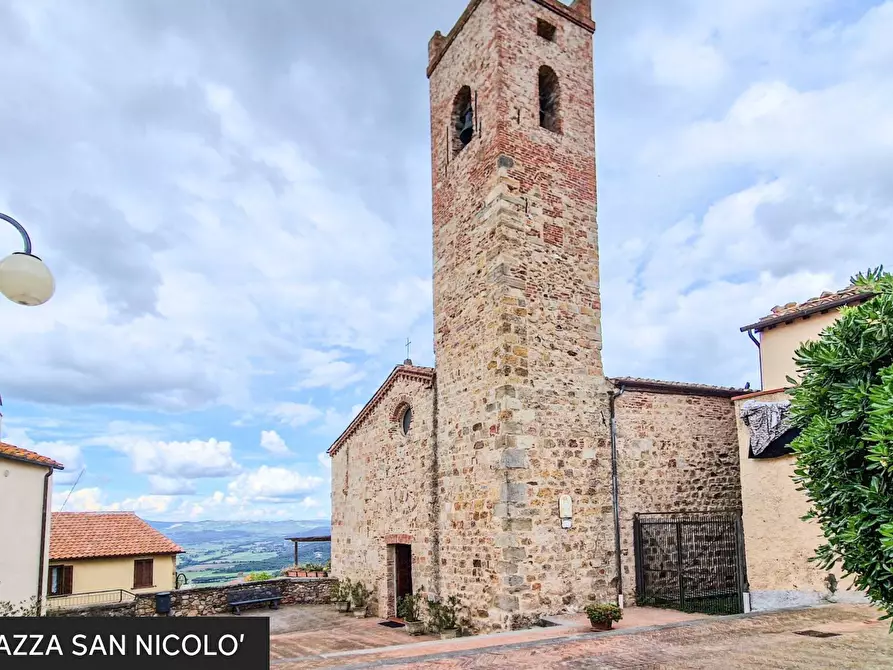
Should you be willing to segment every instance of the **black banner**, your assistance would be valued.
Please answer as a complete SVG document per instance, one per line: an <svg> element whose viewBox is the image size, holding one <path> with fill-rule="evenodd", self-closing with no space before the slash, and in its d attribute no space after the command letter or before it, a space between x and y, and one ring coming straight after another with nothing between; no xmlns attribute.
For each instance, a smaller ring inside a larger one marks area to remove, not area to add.
<svg viewBox="0 0 893 670"><path fill-rule="evenodd" d="M268 670L270 666L269 618L265 617L188 617L105 618L75 617L11 618L0 617L0 667L4 670L99 670L142 669L187 670Z"/></svg>

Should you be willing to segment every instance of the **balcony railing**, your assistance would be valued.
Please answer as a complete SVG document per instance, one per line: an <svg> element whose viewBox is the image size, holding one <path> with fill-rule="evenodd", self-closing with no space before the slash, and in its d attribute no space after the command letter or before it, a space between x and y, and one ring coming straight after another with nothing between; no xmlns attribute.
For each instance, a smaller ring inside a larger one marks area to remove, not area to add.
<svg viewBox="0 0 893 670"><path fill-rule="evenodd" d="M47 600L47 608L52 609L82 607L87 607L97 605L102 605L117 604L131 602L136 596L129 591L122 589L109 590L80 593L61 596L50 596Z"/></svg>

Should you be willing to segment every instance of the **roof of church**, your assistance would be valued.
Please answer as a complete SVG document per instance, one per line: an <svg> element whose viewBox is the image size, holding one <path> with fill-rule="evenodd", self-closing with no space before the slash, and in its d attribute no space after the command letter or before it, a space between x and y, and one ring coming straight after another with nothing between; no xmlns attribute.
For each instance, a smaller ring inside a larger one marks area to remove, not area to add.
<svg viewBox="0 0 893 670"><path fill-rule="evenodd" d="M622 386L626 389L666 393L675 393L679 394L726 397L730 398L747 393L747 389L709 385L696 383L667 381L634 377L615 377L608 380L617 386Z"/></svg>
<svg viewBox="0 0 893 670"><path fill-rule="evenodd" d="M817 313L824 312L857 302L861 302L870 298L875 294L863 287L851 285L844 289L836 292L825 292L802 303L792 302L782 306L777 306L772 309L770 314L752 324L741 327L742 332L753 330L760 331L779 324L790 322L798 318L806 317Z"/></svg>
<svg viewBox="0 0 893 670"><path fill-rule="evenodd" d="M413 366L411 360L407 359L404 364L396 366L388 377L348 426L332 445L327 452L330 456L334 456L343 445L358 428L385 396L392 385L400 378L416 379L430 382L434 378L435 369L431 367Z"/></svg>

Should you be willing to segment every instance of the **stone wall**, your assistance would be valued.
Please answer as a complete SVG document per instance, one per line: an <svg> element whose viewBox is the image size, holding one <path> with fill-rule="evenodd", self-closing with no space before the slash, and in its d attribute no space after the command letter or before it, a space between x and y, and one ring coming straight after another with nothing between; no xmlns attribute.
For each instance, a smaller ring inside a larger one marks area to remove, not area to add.
<svg viewBox="0 0 893 670"><path fill-rule="evenodd" d="M332 576L363 582L372 592L370 610L384 617L395 614L394 581L388 570L388 544L405 543L412 546L412 573L414 590L436 591L436 513L434 483L435 456L434 449L434 400L430 369L425 376L413 376L413 372L425 369L400 366L376 395L374 406L363 410L360 422L332 456ZM404 436L400 420L405 406L412 407L412 420L409 433Z"/></svg>
<svg viewBox="0 0 893 670"><path fill-rule="evenodd" d="M621 530L621 559L624 595L627 603L634 603L636 586L633 538L633 518L635 513L662 512L704 512L741 509L741 495L734 407L729 397L697 395L688 392L668 393L629 389L616 400L618 471Z"/></svg>
<svg viewBox="0 0 893 670"><path fill-rule="evenodd" d="M170 616L207 616L229 612L227 604L227 596L231 591L259 585L268 586L278 586L282 596L281 605L312 604L326 604L331 602L331 590L337 579L292 579L285 578L259 582L219 586L211 586L171 591L171 609ZM76 617L81 616L119 617L134 616L156 616L156 601L155 594L138 594L133 601L126 603L57 609L52 611L52 616Z"/></svg>

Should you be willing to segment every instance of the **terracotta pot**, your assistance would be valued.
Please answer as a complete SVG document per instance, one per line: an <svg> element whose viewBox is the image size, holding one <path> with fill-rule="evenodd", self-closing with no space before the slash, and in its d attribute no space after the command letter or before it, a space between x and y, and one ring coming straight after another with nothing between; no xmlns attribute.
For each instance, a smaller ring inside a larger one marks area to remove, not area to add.
<svg viewBox="0 0 893 670"><path fill-rule="evenodd" d="M366 609L364 606L363 608L357 609L354 610L354 616L357 618L365 618L366 616Z"/></svg>
<svg viewBox="0 0 893 670"><path fill-rule="evenodd" d="M457 629L447 629L449 630L444 630L440 632L440 639L449 639L456 638L458 633Z"/></svg>
<svg viewBox="0 0 893 670"><path fill-rule="evenodd" d="M412 622L406 621L405 625L407 632L411 635L420 635L424 633L424 629L425 625L423 621Z"/></svg>
<svg viewBox="0 0 893 670"><path fill-rule="evenodd" d="M602 631L606 631L612 629L613 622L609 620L607 621L596 621L590 620L590 623L593 630Z"/></svg>
<svg viewBox="0 0 893 670"><path fill-rule="evenodd" d="M342 613L346 613L350 611L350 605L351 605L350 601L339 601L335 603L337 611Z"/></svg>

